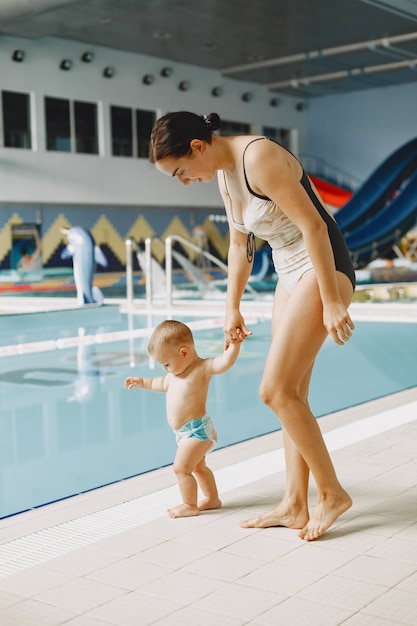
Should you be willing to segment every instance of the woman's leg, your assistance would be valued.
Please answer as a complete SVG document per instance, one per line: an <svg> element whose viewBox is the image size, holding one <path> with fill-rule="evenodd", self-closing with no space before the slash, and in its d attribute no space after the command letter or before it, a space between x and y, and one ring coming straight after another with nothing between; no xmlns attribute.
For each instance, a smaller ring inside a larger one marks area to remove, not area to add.
<svg viewBox="0 0 417 626"><path fill-rule="evenodd" d="M279 325L274 327L271 348L267 358L260 391L262 399L278 416L285 432L286 457L289 463L287 470L288 485L285 496L287 504L296 503L291 515L300 524L300 514L296 511L302 511L307 521L299 536L307 540L317 539L351 504L350 498L340 485L317 422L310 410L307 399L307 390L313 364L327 334L322 321L323 312L317 281L313 272L308 272L300 281L287 301L279 319ZM285 506L284 501L263 517L263 524L259 524L260 520L248 520L244 526L286 525L294 528L300 525L284 523L287 517L283 514ZM309 520L305 514L307 503L308 468L312 471L318 490L318 502ZM350 303L352 292L351 286L346 276L337 273L340 292L346 306Z"/></svg>
<svg viewBox="0 0 417 626"><path fill-rule="evenodd" d="M283 526L296 529L303 529L309 518L307 498L309 475L309 468L288 434L283 424L282 433L285 457L286 475L286 486L285 493L280 503L270 511L253 518L241 522L241 527L254 527L263 528L271 526ZM272 339L277 335L290 295L278 284L274 300L272 316ZM309 383L311 375L311 367L300 386L300 393L307 399Z"/></svg>

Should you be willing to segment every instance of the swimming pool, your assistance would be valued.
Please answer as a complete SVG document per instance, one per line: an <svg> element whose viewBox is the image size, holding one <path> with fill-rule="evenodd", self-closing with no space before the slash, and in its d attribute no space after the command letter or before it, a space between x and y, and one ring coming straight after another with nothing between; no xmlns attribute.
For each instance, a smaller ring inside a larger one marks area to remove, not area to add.
<svg viewBox="0 0 417 626"><path fill-rule="evenodd" d="M154 369L147 353L147 339L153 327L166 316L150 314L123 315L117 306L105 306L63 311L2 316L0 339L0 517L8 516L164 466L172 463L176 447L174 437L166 422L164 395L138 390L125 391L124 380L127 375L152 376L163 371L158 366ZM319 416L417 385L415 355L417 351L417 336L415 324L358 322L354 340L341 349L328 340L318 358L310 398L313 411ZM270 342L270 321L253 316L249 325L255 334L244 343L238 362L228 373L213 378L208 405L219 435L219 448L277 430L279 424L272 413L259 400L257 393L264 361ZM218 354L223 348L222 318L205 319L182 315L181 319L193 328L198 351L202 357Z"/></svg>

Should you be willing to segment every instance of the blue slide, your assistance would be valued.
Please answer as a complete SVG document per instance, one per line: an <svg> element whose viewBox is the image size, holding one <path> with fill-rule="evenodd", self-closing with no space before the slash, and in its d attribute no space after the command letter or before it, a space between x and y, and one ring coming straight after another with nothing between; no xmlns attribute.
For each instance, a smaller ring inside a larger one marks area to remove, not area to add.
<svg viewBox="0 0 417 626"><path fill-rule="evenodd" d="M392 253L392 248L417 222L417 137L399 148L380 165L347 203L334 216L345 236L355 267L359 269L378 257L389 257Z"/></svg>
<svg viewBox="0 0 417 626"><path fill-rule="evenodd" d="M386 159L371 175L355 193L351 199L334 215L345 236L362 224L371 217L379 212L385 205L404 180L406 180L417 166L417 137L399 148Z"/></svg>
<svg viewBox="0 0 417 626"><path fill-rule="evenodd" d="M417 223L417 169L401 187L393 198L378 213L351 232L345 236L355 267L359 268L364 266L374 259L388 257L392 251L393 245Z"/></svg>

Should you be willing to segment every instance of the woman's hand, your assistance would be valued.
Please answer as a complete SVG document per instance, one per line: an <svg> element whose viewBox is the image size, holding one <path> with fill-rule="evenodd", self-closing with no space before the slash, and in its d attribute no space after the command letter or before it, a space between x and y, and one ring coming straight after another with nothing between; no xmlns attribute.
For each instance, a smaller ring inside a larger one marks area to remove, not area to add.
<svg viewBox="0 0 417 626"><path fill-rule="evenodd" d="M225 343L227 344L231 343L242 342L249 336L253 333L245 326L244 319L239 310L235 310L230 313L226 314L224 326Z"/></svg>
<svg viewBox="0 0 417 626"><path fill-rule="evenodd" d="M356 328L346 308L342 302L337 302L330 305L324 306L323 317L323 323L329 334L335 343L342 345L349 340L352 335L352 331Z"/></svg>

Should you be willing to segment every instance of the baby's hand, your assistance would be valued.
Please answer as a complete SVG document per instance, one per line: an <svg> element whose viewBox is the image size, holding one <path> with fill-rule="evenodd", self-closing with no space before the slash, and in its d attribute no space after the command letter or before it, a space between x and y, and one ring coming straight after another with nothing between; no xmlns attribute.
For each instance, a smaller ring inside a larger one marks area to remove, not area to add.
<svg viewBox="0 0 417 626"><path fill-rule="evenodd" d="M143 379L141 378L133 377L129 377L125 379L125 386L127 389L131 389L135 387L141 387L141 384Z"/></svg>

